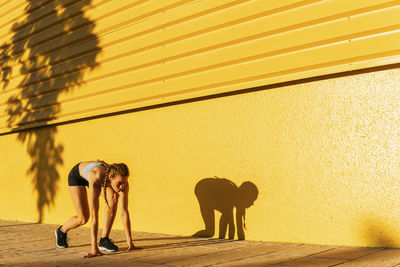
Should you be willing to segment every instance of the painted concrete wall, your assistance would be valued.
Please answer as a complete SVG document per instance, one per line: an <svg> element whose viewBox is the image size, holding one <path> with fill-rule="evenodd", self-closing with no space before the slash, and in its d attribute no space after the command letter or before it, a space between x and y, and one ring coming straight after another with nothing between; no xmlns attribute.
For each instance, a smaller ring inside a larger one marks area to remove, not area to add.
<svg viewBox="0 0 400 267"><path fill-rule="evenodd" d="M259 194L253 205L246 210L246 239L270 241L348 245L400 247L399 199L399 147L400 99L399 1L378 0L359 0L199 1L194 0L136 1L131 2L103 0L31 1L0 1L0 169L0 219L62 224L75 213L67 188L67 174L78 161L102 159L109 162L126 162L131 169L132 190L129 197L134 230L191 235L205 228L194 187L203 179L218 177L238 186L247 180L256 185ZM227 190L219 196L224 200L231 198ZM218 231L219 212L215 223ZM118 219L115 228L122 228Z"/></svg>
<svg viewBox="0 0 400 267"><path fill-rule="evenodd" d="M373 246L399 246L400 186L399 177L399 98L400 70L383 71L312 82L245 94L191 103L71 124L41 130L34 136L53 137L55 146L59 148L57 156L60 160L55 169L60 178L37 181L28 170L34 165L54 161L54 151L34 144L42 141L29 139L23 144L17 141L18 134L3 135L0 139L2 149L0 164L2 170L1 219L38 220L38 210L42 210L42 221L50 223L63 223L74 211L67 190L67 173L77 161L101 158L105 160L126 162L132 170L130 204L134 230L191 235L204 227L194 189L200 179L216 176L226 178L238 185L245 181L252 181L259 189L259 197L246 213L246 239L256 240ZM56 188L46 204L37 207L36 198L42 187L47 194L50 188ZM26 153L26 149L35 151L40 157L31 157ZM122 228L118 221L115 227Z"/></svg>

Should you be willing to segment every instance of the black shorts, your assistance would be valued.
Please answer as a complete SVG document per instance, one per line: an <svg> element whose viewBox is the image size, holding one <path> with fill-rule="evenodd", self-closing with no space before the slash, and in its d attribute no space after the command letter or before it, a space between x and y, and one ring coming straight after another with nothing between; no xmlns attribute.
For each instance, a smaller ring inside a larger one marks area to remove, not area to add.
<svg viewBox="0 0 400 267"><path fill-rule="evenodd" d="M89 186L89 184L87 180L80 175L79 170L79 163L73 167L68 176L68 185L71 186Z"/></svg>

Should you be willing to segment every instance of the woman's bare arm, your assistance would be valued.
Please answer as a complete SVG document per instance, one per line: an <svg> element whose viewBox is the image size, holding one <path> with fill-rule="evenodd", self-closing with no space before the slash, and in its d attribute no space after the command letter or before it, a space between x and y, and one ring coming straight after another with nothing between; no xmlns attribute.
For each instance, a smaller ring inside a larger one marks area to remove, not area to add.
<svg viewBox="0 0 400 267"><path fill-rule="evenodd" d="M127 184L123 191L120 192L120 203L121 211L120 209L121 219L124 228L127 242L128 246L128 250L132 250L136 248L133 244L131 230L131 225L130 216L128 208L128 202L129 184Z"/></svg>
<svg viewBox="0 0 400 267"><path fill-rule="evenodd" d="M237 207L236 208L236 219L237 231L238 239L240 240L244 240L245 238L244 228L243 221L243 217L245 212L245 208L241 206Z"/></svg>

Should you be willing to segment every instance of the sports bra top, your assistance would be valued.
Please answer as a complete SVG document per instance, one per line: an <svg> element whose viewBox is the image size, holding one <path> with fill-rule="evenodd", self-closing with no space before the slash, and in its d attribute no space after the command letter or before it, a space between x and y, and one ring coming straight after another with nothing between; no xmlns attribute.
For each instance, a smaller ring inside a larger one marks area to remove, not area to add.
<svg viewBox="0 0 400 267"><path fill-rule="evenodd" d="M105 166L100 162L93 162L91 163L90 163L84 168L83 173L84 178L87 178L87 173L93 168L97 166L99 166L103 168L105 170L107 170Z"/></svg>

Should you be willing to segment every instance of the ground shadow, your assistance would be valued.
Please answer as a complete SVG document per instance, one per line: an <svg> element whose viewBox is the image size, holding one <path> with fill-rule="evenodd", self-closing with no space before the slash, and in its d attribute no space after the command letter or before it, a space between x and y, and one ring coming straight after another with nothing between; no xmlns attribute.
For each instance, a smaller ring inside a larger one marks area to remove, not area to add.
<svg viewBox="0 0 400 267"><path fill-rule="evenodd" d="M135 239L133 240L136 245L137 242L156 241L161 241L157 244L143 245L138 246L142 249L151 250L160 249L183 248L187 247L204 246L209 245L220 244L232 242L238 242L233 240L209 239L199 239L191 237L167 237L165 238L147 238ZM122 252L126 250L127 246L123 246L127 243L125 240L112 240L119 247ZM91 243L84 243L86 244L73 245L69 246L70 248L85 247L90 247ZM166 240L176 241L177 242L162 243ZM112 254L116 254L115 252Z"/></svg>
<svg viewBox="0 0 400 267"><path fill-rule="evenodd" d="M201 246L216 245L225 243L230 242L238 242L236 241L229 240L209 239L199 239L193 240L194 239L191 240L174 242L146 245L140 245L139 247L143 249L150 250L170 249L177 248L187 248ZM152 239L147 240L152 242ZM140 241L147 241L144 239ZM183 240L181 239L174 239L177 240ZM135 242L137 241L139 240L135 240Z"/></svg>
<svg viewBox="0 0 400 267"><path fill-rule="evenodd" d="M81 84L85 72L93 70L96 66L96 58L100 50L98 38L93 32L95 23L85 16L84 11L91 5L91 0L83 0L79 1L71 0L38 1L29 0L25 9L25 18L12 26L11 41L0 46L0 65L2 89L8 96L6 112L8 127L18 133L17 138L19 142L26 145L32 162L27 174L31 177L37 199L38 222L42 222L44 209L52 206L57 190L57 183L60 178L57 168L63 164L62 154L64 149L62 144L57 142L57 127L46 126L52 119L56 118L60 110L60 105L58 101L60 94L72 90ZM41 125L40 129L34 125Z"/></svg>
<svg viewBox="0 0 400 267"><path fill-rule="evenodd" d="M258 190L255 184L249 181L242 183L239 187L229 179L215 177L213 178L206 178L199 181L195 187L195 194L198 200L202 217L206 228L197 232L192 236L197 237L213 237L215 232L215 210L221 212L221 217L219 223L219 238L225 238L227 229L228 230L228 239L234 239L235 233L235 227L233 211L236 207L236 221L237 235L239 240L245 240L245 210L253 205L258 196Z"/></svg>

